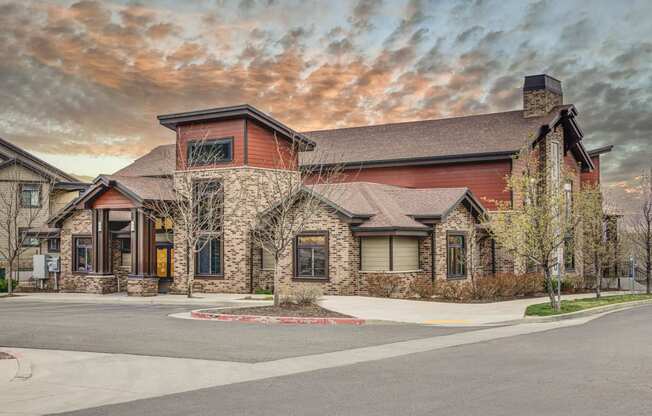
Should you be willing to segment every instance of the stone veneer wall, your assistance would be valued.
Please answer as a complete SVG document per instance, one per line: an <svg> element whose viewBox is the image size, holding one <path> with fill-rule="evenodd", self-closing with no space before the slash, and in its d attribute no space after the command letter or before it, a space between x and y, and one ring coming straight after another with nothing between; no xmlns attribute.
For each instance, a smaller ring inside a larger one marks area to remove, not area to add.
<svg viewBox="0 0 652 416"><path fill-rule="evenodd" d="M563 95L544 89L538 90L524 91L523 94L524 117L533 117L542 116L548 114L552 108L563 104Z"/></svg>
<svg viewBox="0 0 652 416"><path fill-rule="evenodd" d="M248 293L252 290L250 282L252 262L250 230L256 214L260 208L260 202L256 197L256 187L270 181L273 175L292 175L298 177L298 172L247 167L198 170L175 173L175 180L181 180L182 175L192 175L193 179L211 179L220 180L224 186L224 200L225 217L223 229L223 276L215 277L204 277L194 276L193 290L200 292L215 293ZM176 230L174 240L175 251L174 256L174 279L170 289L170 293L187 293L185 242L183 236ZM190 255L189 273L194 273L194 255Z"/></svg>
<svg viewBox="0 0 652 416"><path fill-rule="evenodd" d="M474 270L468 270L478 265L477 256L474 254L477 248L475 242L471 240L477 237L473 231L475 222L469 210L461 204L448 215L444 222L436 224L435 253L435 269L436 281L447 280L447 233L450 231L464 232L466 236L467 248L467 273L467 279Z"/></svg>
<svg viewBox="0 0 652 416"><path fill-rule="evenodd" d="M324 207L314 218L308 226L306 231L327 231L329 236L329 279L323 280L293 279L293 248L287 250L281 258L283 274L281 281L281 294L288 294L296 289L304 287L317 287L324 295L368 295L367 279L378 276L391 276L398 284L394 297L410 297L409 288L411 282L420 277L432 279L431 236L420 238L419 246L421 270L405 272L363 272L359 270L359 238L354 236L349 226L328 208ZM467 238L471 238L474 221L468 209L460 204L450 215L445 222L436 225L435 275L438 280L446 280L446 231L462 231L467 233ZM261 252L258 247L254 252L253 271L254 287L273 289L273 270L260 270L261 260ZM471 267L476 267L470 258L476 250L476 244L469 241L467 264Z"/></svg>
<svg viewBox="0 0 652 416"><path fill-rule="evenodd" d="M353 236L348 224L344 222L330 208L324 207L307 224L306 231L326 231L328 235L328 279L316 279L294 278L294 247L289 247L280 260L283 273L281 280L280 292L282 296L289 294L294 290L307 287L318 288L321 293L329 295L353 295L358 293L357 268L359 263L357 238ZM262 250L257 246L253 251L253 273L254 287L269 289L274 289L273 270L261 270L262 260Z"/></svg>
<svg viewBox="0 0 652 416"><path fill-rule="evenodd" d="M116 279L116 291L123 292L127 292L127 277L131 270L131 266L122 266L122 256L120 244L119 240L115 239L111 241L111 246L112 266L113 274Z"/></svg>
<svg viewBox="0 0 652 416"><path fill-rule="evenodd" d="M61 229L61 244L60 249L61 273L59 283L60 287L60 291L67 292L90 293L101 294L114 293L118 291L118 281L115 275L103 276L99 276L91 274L77 273L72 271L73 253L73 236L80 235L91 235L92 225L91 210L76 210L63 223ZM120 280L120 291L126 290L126 280L123 275L127 272L121 267L115 269L116 261L115 250L112 251L114 270Z"/></svg>
<svg viewBox="0 0 652 416"><path fill-rule="evenodd" d="M545 154L544 163L547 167L551 157L552 147L552 143L559 143L560 159L559 163L562 168L562 174L566 176L561 178L561 186L563 187L566 181L572 182L573 192L578 192L581 188L581 169L570 151L567 155L563 155L564 145L563 127L560 125L548 133L542 144L545 148ZM575 270L566 271L563 262L561 268L562 274L577 275L582 275L583 271L582 249L583 237L581 222L574 236L575 244Z"/></svg>
<svg viewBox="0 0 652 416"><path fill-rule="evenodd" d="M274 270L262 269L262 249L258 247L253 249L252 255L253 269L253 288L256 289L273 290L274 282Z"/></svg>
<svg viewBox="0 0 652 416"><path fill-rule="evenodd" d="M127 292L129 296L143 296L141 297L156 296L158 293L158 284L159 282L157 277L133 277L128 279L127 286Z"/></svg>
<svg viewBox="0 0 652 416"><path fill-rule="evenodd" d="M96 293L98 289L90 286L89 280L85 275L81 274L73 273L72 269L73 257L73 235L86 235L90 236L92 231L92 219L90 210L79 210L73 212L63 223L61 228L60 237L61 273L59 282L61 291L70 292L85 292L87 287Z"/></svg>

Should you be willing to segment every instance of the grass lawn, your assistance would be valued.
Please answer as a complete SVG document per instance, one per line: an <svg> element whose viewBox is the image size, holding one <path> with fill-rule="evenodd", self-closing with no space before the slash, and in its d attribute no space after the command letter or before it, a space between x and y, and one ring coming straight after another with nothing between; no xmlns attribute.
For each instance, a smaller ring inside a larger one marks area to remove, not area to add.
<svg viewBox="0 0 652 416"><path fill-rule="evenodd" d="M571 300L562 300L561 305L561 309L558 313L552 309L549 303L543 303L528 306L525 313L526 316L546 316L555 315L573 312L613 304L652 299L652 295L640 294L629 294L627 295L605 296L604 295L600 298L587 298Z"/></svg>

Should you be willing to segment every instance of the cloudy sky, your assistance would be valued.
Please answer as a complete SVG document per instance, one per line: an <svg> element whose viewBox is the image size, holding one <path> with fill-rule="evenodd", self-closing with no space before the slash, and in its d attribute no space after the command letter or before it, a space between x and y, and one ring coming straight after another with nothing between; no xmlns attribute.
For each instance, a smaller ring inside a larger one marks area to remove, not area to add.
<svg viewBox="0 0 652 416"><path fill-rule="evenodd" d="M562 80L566 102L577 104L588 149L607 144L616 144L615 151L605 157L603 179L610 188L624 189L652 159L652 3L648 1L519 0L405 1L388 0L314 1L250 0L128 1L0 1L0 136L24 147L72 174L92 176L117 170L156 145L173 141L172 133L157 124L156 114L250 102L298 130L303 130L484 113L520 108L522 79L525 74L548 73Z"/></svg>

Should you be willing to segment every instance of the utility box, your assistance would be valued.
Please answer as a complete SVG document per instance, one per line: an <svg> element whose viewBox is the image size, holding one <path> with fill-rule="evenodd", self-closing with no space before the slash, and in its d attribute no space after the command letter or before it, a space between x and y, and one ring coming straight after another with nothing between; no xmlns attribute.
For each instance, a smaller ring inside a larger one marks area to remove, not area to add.
<svg viewBox="0 0 652 416"><path fill-rule="evenodd" d="M33 270L32 277L35 279L47 279L48 275L47 270L47 256L40 254L33 256Z"/></svg>
<svg viewBox="0 0 652 416"><path fill-rule="evenodd" d="M60 271L60 257L58 256L47 256L47 268L48 272L55 273L61 272Z"/></svg>

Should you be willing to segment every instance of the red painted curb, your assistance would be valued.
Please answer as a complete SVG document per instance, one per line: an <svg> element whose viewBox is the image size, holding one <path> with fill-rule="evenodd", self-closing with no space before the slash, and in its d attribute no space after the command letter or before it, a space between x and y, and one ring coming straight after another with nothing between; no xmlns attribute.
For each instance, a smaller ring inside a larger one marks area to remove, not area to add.
<svg viewBox="0 0 652 416"><path fill-rule="evenodd" d="M351 318L308 317L290 317L268 316L246 315L235 315L216 313L201 311L191 311L191 317L199 319L229 322L259 323L270 324L299 324L322 325L361 325L365 323L365 319Z"/></svg>

